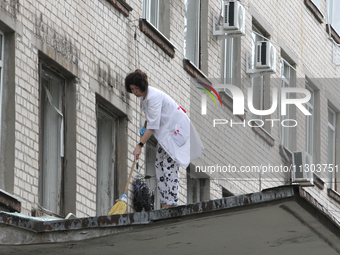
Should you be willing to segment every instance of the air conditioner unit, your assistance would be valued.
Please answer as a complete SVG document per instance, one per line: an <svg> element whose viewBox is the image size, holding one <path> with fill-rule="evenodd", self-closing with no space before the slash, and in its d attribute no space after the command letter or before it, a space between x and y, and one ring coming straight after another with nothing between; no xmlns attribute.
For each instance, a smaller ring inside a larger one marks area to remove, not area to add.
<svg viewBox="0 0 340 255"><path fill-rule="evenodd" d="M293 152L292 154L293 164L291 170L291 174L292 182L294 183L298 183L302 185L313 185L313 167L312 169L313 163L312 156L307 153L308 152L302 151L300 152Z"/></svg>
<svg viewBox="0 0 340 255"><path fill-rule="evenodd" d="M229 35L232 34L237 34L244 35L245 33L245 8L237 1L230 1L224 0L222 3L222 8L223 24L221 24L221 29Z"/></svg>
<svg viewBox="0 0 340 255"><path fill-rule="evenodd" d="M276 49L270 41L261 41L256 43L256 55L255 68L258 69L266 69L266 71L269 71L276 72Z"/></svg>

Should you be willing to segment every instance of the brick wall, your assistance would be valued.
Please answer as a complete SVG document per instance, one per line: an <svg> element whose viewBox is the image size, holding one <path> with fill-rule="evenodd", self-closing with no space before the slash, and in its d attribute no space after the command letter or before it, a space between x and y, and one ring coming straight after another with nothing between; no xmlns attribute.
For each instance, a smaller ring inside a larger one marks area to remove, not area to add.
<svg viewBox="0 0 340 255"><path fill-rule="evenodd" d="M183 1L170 1L170 42L175 45L175 57L171 58L138 28L138 18L142 16L142 1L126 1L133 9L127 18L108 1L47 1L44 5L38 1L10 1L0 0L0 9L4 16L0 20L15 32L15 135L14 194L25 201L22 212L29 215L38 203L39 164L39 56L43 54L60 67L70 73L75 81L76 97L76 144L75 148L76 184L76 213L79 217L96 215L96 157L97 135L96 112L96 94L101 96L128 115L127 134L127 150L126 169L132 167L132 152L139 138L137 133L144 120L138 101L135 97L126 95L123 85L125 74L138 68L148 72L150 85L160 88L171 96L188 111L188 115L195 124L206 149L200 159L207 165L255 166L266 165L278 166L287 165L280 153L280 137L278 125L271 128L270 134L274 139L274 146L269 145L249 127L222 125L212 128L212 119L221 118L241 122L226 106L214 106L212 101L208 100L208 117L203 117L200 113L200 104L201 92L196 89L197 84L183 68L184 22L185 10ZM332 63L332 45L325 30L325 22L320 24L302 1L258 1L247 0L241 1L246 10L246 35L241 38L241 88L245 95L245 105L247 105L247 89L251 87L252 81L246 71L246 52L251 52L252 9L272 28L271 38L277 50L277 73L270 76L272 80L280 78L280 48L277 41L283 42L298 60L296 64L297 78L304 78L306 68L316 78L326 78L339 77L340 69ZM218 173L210 174L210 199L219 198L222 194L221 180L227 180L231 186L243 193L260 191L262 189L289 183L289 173L276 173L268 176L250 172L246 173ZM222 42L213 35L213 15L217 16L220 12L220 1L212 0L206 7L207 30L202 32L202 45L207 46L201 51L208 55L202 56L202 69L207 77L220 78L221 55L220 51ZM320 124L321 142L316 148L320 156L320 163L327 162L327 95L331 95L336 99L340 98L340 88L336 85L323 84L320 88ZM328 197L327 189L321 190L315 187L306 189L338 216L338 204ZM296 150L305 150L305 117L297 109L297 118L298 124L296 146ZM180 204L186 204L186 170L181 168ZM326 14L326 1L321 1L321 11ZM280 119L278 110L272 114L271 119ZM244 117L246 122L252 118L249 110ZM128 197L132 198L130 184ZM327 176L322 177L327 182ZM133 211L130 204L129 211Z"/></svg>

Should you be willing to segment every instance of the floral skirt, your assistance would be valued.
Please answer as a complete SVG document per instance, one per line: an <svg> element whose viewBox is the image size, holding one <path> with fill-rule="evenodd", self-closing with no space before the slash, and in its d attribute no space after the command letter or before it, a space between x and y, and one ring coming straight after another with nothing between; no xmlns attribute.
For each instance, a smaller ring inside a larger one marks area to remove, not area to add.
<svg viewBox="0 0 340 255"><path fill-rule="evenodd" d="M178 176L179 168L179 164L174 161L161 146L158 142L156 150L156 155L155 166L158 189L159 194L161 203L165 203L169 205L178 205L178 196L179 180Z"/></svg>

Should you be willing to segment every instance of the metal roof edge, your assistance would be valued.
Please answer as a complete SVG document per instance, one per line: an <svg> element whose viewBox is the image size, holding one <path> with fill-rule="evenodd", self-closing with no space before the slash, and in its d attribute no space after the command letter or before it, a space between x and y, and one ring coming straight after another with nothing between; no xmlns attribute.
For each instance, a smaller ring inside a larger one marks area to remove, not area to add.
<svg viewBox="0 0 340 255"><path fill-rule="evenodd" d="M204 213L214 213L219 210L229 209L252 205L260 205L260 203L272 202L288 198L293 199L298 191L298 187L293 185L289 185L287 186L281 186L264 190L260 192L246 194L218 199L200 202L193 204L183 205L171 208L151 211L147 212L137 212L120 215L104 216L100 216L80 218L43 221L38 218L33 219L26 216L12 215L5 212L0 212L0 223L6 224L28 230L37 233L57 231L78 230L90 228L115 227L122 226L142 225L151 223L151 222L186 216L192 216Z"/></svg>

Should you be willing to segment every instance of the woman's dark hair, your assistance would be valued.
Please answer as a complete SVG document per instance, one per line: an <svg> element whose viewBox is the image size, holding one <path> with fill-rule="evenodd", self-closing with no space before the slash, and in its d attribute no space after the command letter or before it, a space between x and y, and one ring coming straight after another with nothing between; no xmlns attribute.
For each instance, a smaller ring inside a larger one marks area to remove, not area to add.
<svg viewBox="0 0 340 255"><path fill-rule="evenodd" d="M130 85L134 85L138 87L142 92L145 92L147 90L148 86L148 79L147 74L138 69L133 72L128 74L125 79L125 88L127 92L132 93L130 86Z"/></svg>

